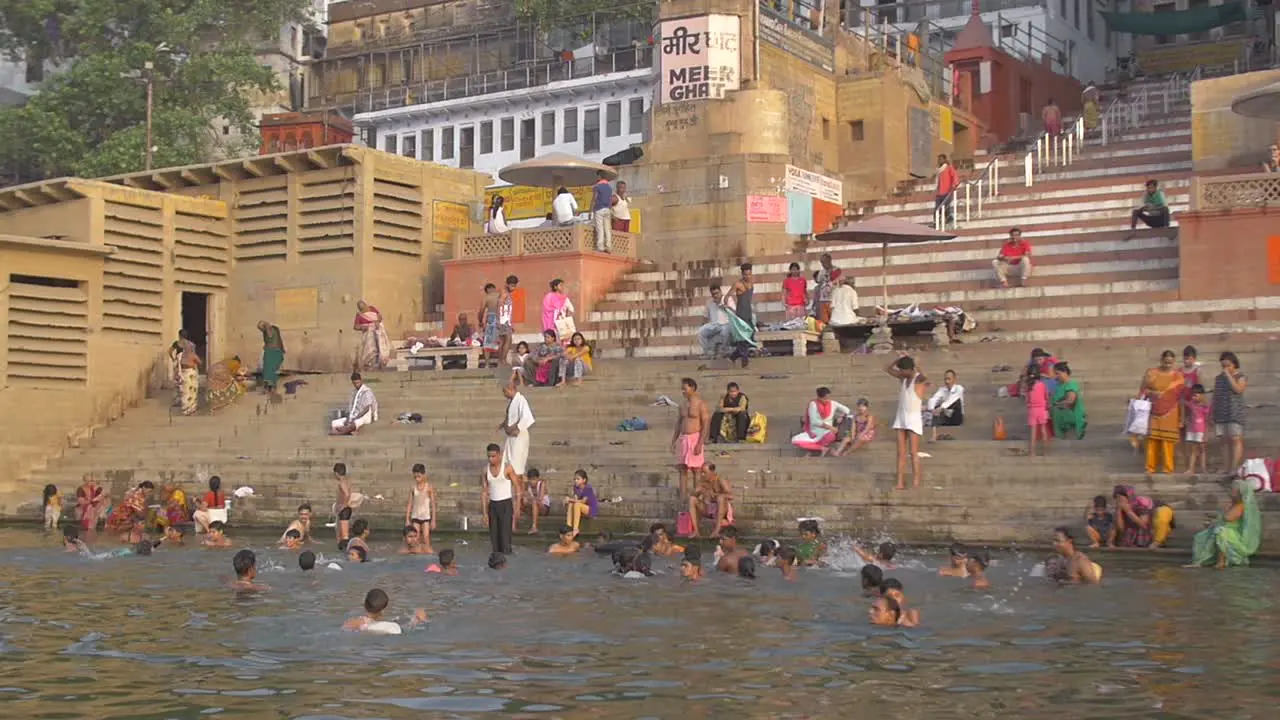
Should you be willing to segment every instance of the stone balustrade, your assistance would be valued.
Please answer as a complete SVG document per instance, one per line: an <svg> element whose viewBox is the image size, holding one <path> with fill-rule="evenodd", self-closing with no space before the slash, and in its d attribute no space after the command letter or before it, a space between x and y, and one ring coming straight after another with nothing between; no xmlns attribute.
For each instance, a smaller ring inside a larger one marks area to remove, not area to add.
<svg viewBox="0 0 1280 720"><path fill-rule="evenodd" d="M458 260L489 258L545 255L563 253L583 253L595 251L595 235L593 226L588 224L575 224L567 226L527 229L514 229L506 233L473 235L465 236L457 240L453 259ZM615 231L612 234L610 254L621 257L636 258L639 234Z"/></svg>
<svg viewBox="0 0 1280 720"><path fill-rule="evenodd" d="M1273 205L1280 205L1280 173L1250 173L1225 176L1199 177L1193 179L1192 194L1192 209L1196 211L1206 211L1236 208L1255 208Z"/></svg>

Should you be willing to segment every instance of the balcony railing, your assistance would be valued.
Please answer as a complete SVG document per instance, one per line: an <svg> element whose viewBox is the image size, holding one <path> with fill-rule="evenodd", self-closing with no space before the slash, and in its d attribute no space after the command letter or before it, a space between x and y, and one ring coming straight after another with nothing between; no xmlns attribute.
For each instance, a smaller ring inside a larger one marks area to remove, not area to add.
<svg viewBox="0 0 1280 720"><path fill-rule="evenodd" d="M576 224L568 226L527 229L514 229L506 233L463 236L458 240L452 257L457 260L467 260L566 253L590 252L595 250L595 235L593 227L587 224ZM617 257L636 258L639 235L625 232L612 231L610 253Z"/></svg>
<svg viewBox="0 0 1280 720"><path fill-rule="evenodd" d="M868 21L861 10L869 9L874 23L886 22L890 24L916 23L922 20L937 20L956 17L966 17L972 13L972 0L928 0L921 2L903 2L891 4L879 4L870 8L865 8L853 3L847 4L844 21L847 26L856 27ZM1046 0L980 0L979 7L981 13L1004 11L1021 8L1042 7Z"/></svg>
<svg viewBox="0 0 1280 720"><path fill-rule="evenodd" d="M1250 173L1237 175L1194 178L1192 184L1192 209L1200 211L1205 210L1219 210L1239 208L1258 208L1272 206L1280 206L1280 173Z"/></svg>
<svg viewBox="0 0 1280 720"><path fill-rule="evenodd" d="M533 62L509 69L461 76L443 80L429 81L311 98L311 104L318 106L344 105L347 97L355 96L350 102L356 113L375 111L545 86L552 83L648 68L653 65L653 48L644 45L576 60L554 60Z"/></svg>

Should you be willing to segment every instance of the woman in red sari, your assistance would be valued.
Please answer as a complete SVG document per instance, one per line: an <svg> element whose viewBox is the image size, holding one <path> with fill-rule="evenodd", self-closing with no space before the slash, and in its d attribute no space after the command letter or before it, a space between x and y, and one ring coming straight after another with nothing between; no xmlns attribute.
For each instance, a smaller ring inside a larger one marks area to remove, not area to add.
<svg viewBox="0 0 1280 720"><path fill-rule="evenodd" d="M76 492L76 502L75 513L81 529L89 531L96 530L108 499L104 489L97 484L92 474L84 474L81 485Z"/></svg>
<svg viewBox="0 0 1280 720"><path fill-rule="evenodd" d="M361 336L357 359L360 370L381 370L390 362L392 355L389 337L383 323L383 316L377 308L359 300L353 327Z"/></svg>
<svg viewBox="0 0 1280 720"><path fill-rule="evenodd" d="M124 497L112 510L106 521L105 529L109 532L120 534L122 542L135 543L140 542L147 510L149 496L155 486L149 481L144 481L135 488L127 492Z"/></svg>

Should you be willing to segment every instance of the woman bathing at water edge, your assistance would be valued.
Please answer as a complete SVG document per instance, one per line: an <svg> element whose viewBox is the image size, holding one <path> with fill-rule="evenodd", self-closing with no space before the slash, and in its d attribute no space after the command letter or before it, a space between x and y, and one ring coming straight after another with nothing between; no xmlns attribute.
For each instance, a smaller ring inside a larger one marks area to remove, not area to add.
<svg viewBox="0 0 1280 720"><path fill-rule="evenodd" d="M1261 515L1256 498L1252 480L1245 479L1233 481L1227 506L1194 537L1192 563L1186 567L1201 567L1213 565L1218 569L1248 565L1250 557L1257 552L1261 539Z"/></svg>
<svg viewBox="0 0 1280 720"><path fill-rule="evenodd" d="M911 356L901 352L899 357L885 369L886 373L898 379L900 383L898 408L893 425L897 438L896 490L906 489L905 474L909 456L914 485L917 489L920 485L923 475L919 446L923 431L923 416L922 411L923 399L928 387L927 378Z"/></svg>

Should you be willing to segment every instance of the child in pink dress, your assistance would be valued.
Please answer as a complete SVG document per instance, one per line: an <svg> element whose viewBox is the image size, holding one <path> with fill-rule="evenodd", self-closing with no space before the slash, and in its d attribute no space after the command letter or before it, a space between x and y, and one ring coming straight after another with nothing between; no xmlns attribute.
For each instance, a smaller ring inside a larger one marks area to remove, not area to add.
<svg viewBox="0 0 1280 720"><path fill-rule="evenodd" d="M1211 412L1211 407L1205 397L1205 388L1199 384L1193 384L1190 389L1190 398L1184 401L1185 432L1184 439L1188 447L1189 464L1185 474L1194 474L1198 458L1199 459L1202 473L1207 474L1207 460L1205 442L1207 429Z"/></svg>
<svg viewBox="0 0 1280 720"><path fill-rule="evenodd" d="M1049 443L1049 415L1048 411L1049 399L1047 388L1042 380L1038 370L1032 369L1028 377L1028 390L1026 396L1027 413L1029 430L1029 455L1035 455L1037 439L1042 441L1044 454L1047 455Z"/></svg>

